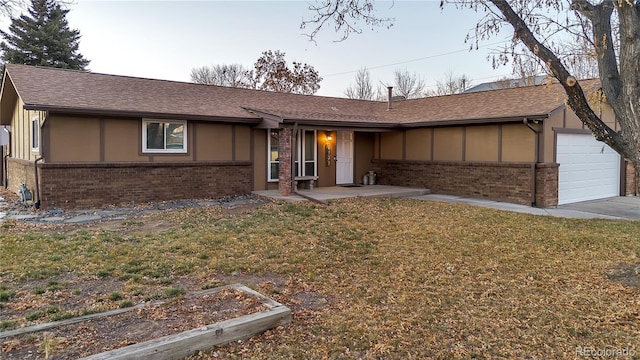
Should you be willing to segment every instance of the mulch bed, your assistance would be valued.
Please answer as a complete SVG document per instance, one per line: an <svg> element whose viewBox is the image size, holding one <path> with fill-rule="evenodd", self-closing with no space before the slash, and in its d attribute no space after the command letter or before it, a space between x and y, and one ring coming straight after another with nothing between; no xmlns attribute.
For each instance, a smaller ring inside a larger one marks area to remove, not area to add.
<svg viewBox="0 0 640 360"><path fill-rule="evenodd" d="M121 314L89 320L74 324L60 326L45 331L28 333L6 338L0 340L0 359L69 359L83 357L107 351L212 324L241 316L260 312L268 308L260 299L244 292L230 288L225 288L219 292L209 293L197 296L176 298L168 301L151 303L144 307L136 308Z"/></svg>

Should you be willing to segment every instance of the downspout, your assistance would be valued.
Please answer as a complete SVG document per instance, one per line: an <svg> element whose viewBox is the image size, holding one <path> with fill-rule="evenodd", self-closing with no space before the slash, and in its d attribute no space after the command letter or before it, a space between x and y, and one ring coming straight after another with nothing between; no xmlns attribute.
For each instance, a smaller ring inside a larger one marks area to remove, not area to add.
<svg viewBox="0 0 640 360"><path fill-rule="evenodd" d="M537 173L536 166L539 161L539 137L540 131L534 128L529 122L529 118L524 118L523 122L528 128L534 132L535 136L535 150L534 161L531 165L531 174L532 178L531 189L531 206L536 206L536 199L537 191L536 187Z"/></svg>
<svg viewBox="0 0 640 360"><path fill-rule="evenodd" d="M4 183L3 185L6 190L8 187L8 159L11 155L12 145L11 131L6 128L6 125L3 130L7 131L9 140L8 145L8 150L7 154L3 157L3 164L2 164L4 172L3 171L4 177Z"/></svg>
<svg viewBox="0 0 640 360"><path fill-rule="evenodd" d="M40 191L39 182L38 169L37 165L39 161L44 160L44 156L39 156L34 162L35 183L35 198L34 207L37 209L41 208L40 207Z"/></svg>

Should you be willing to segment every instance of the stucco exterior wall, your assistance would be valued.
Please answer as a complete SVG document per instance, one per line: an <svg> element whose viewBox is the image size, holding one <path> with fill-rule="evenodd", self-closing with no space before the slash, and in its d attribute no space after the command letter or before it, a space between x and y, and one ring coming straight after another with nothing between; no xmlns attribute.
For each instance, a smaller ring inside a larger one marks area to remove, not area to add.
<svg viewBox="0 0 640 360"><path fill-rule="evenodd" d="M521 123L512 124L478 125L406 129L403 136L400 132L384 133L379 133L379 139L375 144L376 159L387 160L455 161L486 162L534 162L536 149L535 139L536 135L525 125Z"/></svg>
<svg viewBox="0 0 640 360"><path fill-rule="evenodd" d="M101 131L100 120L90 118L68 117L62 117L58 116L49 118L45 126L48 134L46 141L49 152L46 156L46 162L97 162L101 161Z"/></svg>
<svg viewBox="0 0 640 360"><path fill-rule="evenodd" d="M253 129L253 139L254 143L253 148L253 160L254 158L253 166L254 190L264 190L268 189L267 176L267 142L268 130L264 129Z"/></svg>
<svg viewBox="0 0 640 360"><path fill-rule="evenodd" d="M491 126L471 126L466 128L465 139L465 161L499 161L499 153L500 147L499 138L501 128L497 125L493 125Z"/></svg>
<svg viewBox="0 0 640 360"><path fill-rule="evenodd" d="M215 161L231 160L233 158L234 146L234 130L232 125L216 125L200 123L194 123L190 130L193 134L196 141L196 154L198 160Z"/></svg>
<svg viewBox="0 0 640 360"><path fill-rule="evenodd" d="M234 132L233 136L235 149L234 149L233 160L238 161L250 161L252 158L252 129L247 126L234 126L233 128Z"/></svg>
<svg viewBox="0 0 640 360"><path fill-rule="evenodd" d="M463 145L464 127L440 127L433 130L434 131L433 160L438 161L463 161Z"/></svg>
<svg viewBox="0 0 640 360"><path fill-rule="evenodd" d="M196 161L251 161L251 128L248 126L188 121L187 126L187 152L183 154L142 152L142 118L106 118L70 116L51 114L44 126L46 152L45 157L47 163L124 162L173 162Z"/></svg>
<svg viewBox="0 0 640 360"><path fill-rule="evenodd" d="M104 120L104 161L109 162L136 162L149 161L149 157L141 154L141 143L142 135L141 120L133 118L117 119L110 119L108 118Z"/></svg>
<svg viewBox="0 0 640 360"><path fill-rule="evenodd" d="M535 133L524 124L506 124L502 125L501 148L501 161L506 162L535 162Z"/></svg>
<svg viewBox="0 0 640 360"><path fill-rule="evenodd" d="M433 128L420 128L418 129L410 129L406 131L406 160L432 160L432 140Z"/></svg>
<svg viewBox="0 0 640 360"><path fill-rule="evenodd" d="M385 159L403 159L403 131L391 131L389 132L384 132L380 133L380 158Z"/></svg>

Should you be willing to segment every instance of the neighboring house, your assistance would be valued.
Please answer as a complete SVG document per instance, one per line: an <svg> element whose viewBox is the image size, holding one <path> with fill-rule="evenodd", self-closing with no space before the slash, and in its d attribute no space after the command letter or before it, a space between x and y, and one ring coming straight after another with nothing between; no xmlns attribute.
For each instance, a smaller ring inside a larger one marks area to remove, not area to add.
<svg viewBox="0 0 640 360"><path fill-rule="evenodd" d="M193 198L205 198L248 193L254 190L277 189L284 195L292 194L295 179L317 179L316 187L357 183L368 170L376 171L379 184L430 188L434 192L547 207L563 203L628 193L625 172L618 155L593 138L565 103L563 89L557 85L527 87L391 102L378 102L269 92L7 64L0 95L0 125L11 125L11 149L6 161L9 188L16 192L24 182L43 207L85 207L111 204ZM614 127L613 115L605 104L595 109ZM596 81L581 82L584 87L595 89Z"/></svg>
<svg viewBox="0 0 640 360"><path fill-rule="evenodd" d="M539 75L535 76L531 76L524 78L506 79L483 83L474 86L470 88L465 90L464 93L476 92L493 90L497 90L511 88L528 86L537 85L545 85L548 81L550 82L556 80L544 75Z"/></svg>

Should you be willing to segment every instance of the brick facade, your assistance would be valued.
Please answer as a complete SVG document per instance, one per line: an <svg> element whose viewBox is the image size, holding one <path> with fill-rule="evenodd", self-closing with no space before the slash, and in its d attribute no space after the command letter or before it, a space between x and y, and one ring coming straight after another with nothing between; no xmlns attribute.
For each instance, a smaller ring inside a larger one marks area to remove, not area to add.
<svg viewBox="0 0 640 360"><path fill-rule="evenodd" d="M557 205L558 174L558 164L538 164L535 171L536 177L534 182L534 171L530 163L465 162L423 161L386 160L372 160L372 167L377 173L378 184L400 186L417 186L429 188L432 192L515 203L525 205L532 205L535 190L535 202L537 206L545 207Z"/></svg>
<svg viewBox="0 0 640 360"><path fill-rule="evenodd" d="M555 163L541 163L536 165L536 198L535 205L542 208L556 206L558 205L559 173L559 164Z"/></svg>
<svg viewBox="0 0 640 360"><path fill-rule="evenodd" d="M13 192L19 193L20 184L24 183L31 192L35 195L35 172L34 163L29 161L12 158L7 158L7 171L8 189Z"/></svg>
<svg viewBox="0 0 640 360"><path fill-rule="evenodd" d="M637 179L637 174L634 167L632 162L628 160L624 161L626 167L625 170L625 183L624 195L629 196L638 196Z"/></svg>
<svg viewBox="0 0 640 360"><path fill-rule="evenodd" d="M279 164L279 173L278 175L279 181L278 185L279 189L279 194L282 196L288 196L293 195L292 163L291 163L293 147L293 130L290 128L279 129L279 146L278 150Z"/></svg>
<svg viewBox="0 0 640 360"><path fill-rule="evenodd" d="M62 208L89 207L135 202L143 202L201 198L212 198L250 193L253 187L252 180L252 162L208 162L186 163L144 163L46 164L39 164L41 207L46 208L58 207Z"/></svg>

